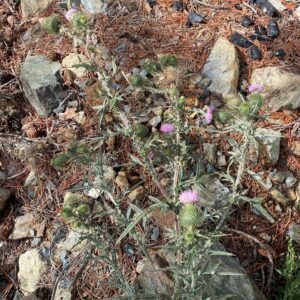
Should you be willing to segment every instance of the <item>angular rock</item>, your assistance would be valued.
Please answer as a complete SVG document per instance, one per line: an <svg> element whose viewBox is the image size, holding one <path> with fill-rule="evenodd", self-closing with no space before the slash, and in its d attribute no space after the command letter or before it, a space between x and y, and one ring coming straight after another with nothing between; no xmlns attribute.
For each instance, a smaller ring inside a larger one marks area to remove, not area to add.
<svg viewBox="0 0 300 300"><path fill-rule="evenodd" d="M223 94L228 94L235 93L237 89L238 80L239 76L239 61L237 53L235 46L230 43L226 38L220 37L216 42L213 47L207 61L203 67L202 74L208 78L212 81L209 87L210 90L214 92Z"/></svg>
<svg viewBox="0 0 300 300"><path fill-rule="evenodd" d="M58 107L61 101L66 97L66 93L63 88L63 83L59 73L61 66L58 62L49 61L46 57L39 55L35 56L28 56L22 66L21 71L20 79L22 83L26 98L40 115L47 117L52 113L54 109Z"/></svg>
<svg viewBox="0 0 300 300"><path fill-rule="evenodd" d="M300 141L298 140L296 141L294 141L292 145L292 150L293 154L296 154L294 155L300 156Z"/></svg>
<svg viewBox="0 0 300 300"><path fill-rule="evenodd" d="M256 131L256 141L258 142L259 150L259 156L260 158L265 160L265 163L271 165L275 165L277 162L279 157L280 151L280 144L281 136L280 132L272 130L273 129L258 128Z"/></svg>
<svg viewBox="0 0 300 300"><path fill-rule="evenodd" d="M170 210L166 212L161 211L160 209L156 209L151 213L151 217L155 219L156 222L161 228L166 229L171 229L175 228L177 217L177 216L174 212Z"/></svg>
<svg viewBox="0 0 300 300"><path fill-rule="evenodd" d="M145 190L143 186L139 186L128 194L128 198L132 201L139 200L143 198L145 194Z"/></svg>
<svg viewBox="0 0 300 300"><path fill-rule="evenodd" d="M26 215L20 216L15 219L15 223L14 228L12 233L9 237L9 239L14 240L29 238L43 237L44 232L46 224L46 222L45 221L41 222L37 219L33 213L27 213Z"/></svg>
<svg viewBox="0 0 300 300"><path fill-rule="evenodd" d="M49 7L53 2L53 0L21 0L21 6L22 16L23 18L36 17L38 16L49 8Z"/></svg>
<svg viewBox="0 0 300 300"><path fill-rule="evenodd" d="M216 163L217 146L215 144L205 143L203 145L203 149L207 157L208 162L212 164Z"/></svg>
<svg viewBox="0 0 300 300"><path fill-rule="evenodd" d="M1 212L6 205L7 201L10 197L11 197L12 193L10 189L0 187L0 210Z"/></svg>
<svg viewBox="0 0 300 300"><path fill-rule="evenodd" d="M286 8L282 3L282 1L280 0L268 0L270 4L274 6L276 10L277 9L280 12L284 11Z"/></svg>
<svg viewBox="0 0 300 300"><path fill-rule="evenodd" d="M58 284L55 294L53 298L55 300L70 300L74 299L73 296L73 287L72 287L70 282L63 280L61 280Z"/></svg>
<svg viewBox="0 0 300 300"><path fill-rule="evenodd" d="M296 8L294 12L295 17L297 17L300 21L300 6Z"/></svg>
<svg viewBox="0 0 300 300"><path fill-rule="evenodd" d="M85 9L89 12L93 14L104 13L105 13L107 8L107 4L103 3L105 2L101 0L81 0L81 3Z"/></svg>
<svg viewBox="0 0 300 300"><path fill-rule="evenodd" d="M47 268L47 262L42 259L42 257L37 249L33 249L28 251L19 256L19 268L18 277L20 284L20 288L25 296L35 291L42 276L46 272Z"/></svg>
<svg viewBox="0 0 300 300"><path fill-rule="evenodd" d="M272 189L270 193L271 196L273 200L281 204L286 205L287 205L290 200L282 194L279 190L275 189Z"/></svg>
<svg viewBox="0 0 300 300"><path fill-rule="evenodd" d="M194 187L197 192L201 195L200 205L206 207L212 207L216 209L220 209L225 207L229 204L230 190L224 185L216 178L215 178L210 175L205 175L201 177L201 184Z"/></svg>
<svg viewBox="0 0 300 300"><path fill-rule="evenodd" d="M274 112L279 110L286 109L296 109L300 107L300 75L284 71L279 67L268 67L264 68L255 69L252 74L251 81L253 83L261 83L264 87L263 98L267 105L269 110Z"/></svg>
<svg viewBox="0 0 300 300"><path fill-rule="evenodd" d="M79 78L84 76L86 72L86 68L84 67L76 67L76 65L79 65L84 63L88 63L88 61L87 57L81 54L73 53L71 53L65 57L62 61L62 65L63 67L68 69L74 73Z"/></svg>
<svg viewBox="0 0 300 300"><path fill-rule="evenodd" d="M169 264L157 255L151 257L154 263L152 264L146 257L138 262L136 270L138 274L137 281L139 286L145 294L149 294L156 295L154 294L166 295L170 295L172 292L174 286L174 282L169 278L165 272L161 271L156 271L159 269L167 266Z"/></svg>
<svg viewBox="0 0 300 300"><path fill-rule="evenodd" d="M235 45L239 46L243 48L248 48L253 45L250 41L239 33L238 32L234 32L230 35L229 40L229 41Z"/></svg>

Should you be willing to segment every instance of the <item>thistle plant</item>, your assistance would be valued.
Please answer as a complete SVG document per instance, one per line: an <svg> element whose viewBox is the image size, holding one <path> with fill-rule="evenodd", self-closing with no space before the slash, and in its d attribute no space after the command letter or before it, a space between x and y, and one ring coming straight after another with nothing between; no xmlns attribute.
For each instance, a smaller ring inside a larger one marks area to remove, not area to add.
<svg viewBox="0 0 300 300"><path fill-rule="evenodd" d="M53 15L45 18L43 22L43 26L49 33L54 34L58 34L60 30L60 24L59 17L57 15Z"/></svg>

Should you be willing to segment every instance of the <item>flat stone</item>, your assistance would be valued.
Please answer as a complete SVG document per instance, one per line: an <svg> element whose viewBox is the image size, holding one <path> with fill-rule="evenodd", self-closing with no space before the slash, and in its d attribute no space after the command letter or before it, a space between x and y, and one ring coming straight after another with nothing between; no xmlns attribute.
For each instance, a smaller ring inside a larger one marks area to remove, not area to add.
<svg viewBox="0 0 300 300"><path fill-rule="evenodd" d="M145 194L145 188L144 190L143 186L139 186L128 194L128 198L132 201L139 200L143 198Z"/></svg>
<svg viewBox="0 0 300 300"><path fill-rule="evenodd" d="M35 56L28 56L22 66L20 78L24 91L26 97L31 104L39 114L47 118L67 95L63 88L63 82L60 76L61 65L57 62L50 61L46 57L39 55Z"/></svg>
<svg viewBox="0 0 300 300"><path fill-rule="evenodd" d="M285 10L286 8L282 3L282 1L280 0L268 0L268 2L272 4L277 10L281 12Z"/></svg>
<svg viewBox="0 0 300 300"><path fill-rule="evenodd" d="M160 115L159 115L157 116L156 116L151 119L150 120L148 123L150 126L155 127L156 127L161 123L162 119Z"/></svg>
<svg viewBox="0 0 300 300"><path fill-rule="evenodd" d="M116 184L120 187L121 190L127 190L129 187L130 186L128 180L126 176L118 175L115 180Z"/></svg>
<svg viewBox="0 0 300 300"><path fill-rule="evenodd" d="M222 184L220 180L209 175L203 175L201 178L200 184L199 185L195 185L195 190L201 195L201 199L199 203L199 205L206 207L212 207L216 209L220 209L225 207L230 204L229 203L230 191L226 186Z"/></svg>
<svg viewBox="0 0 300 300"><path fill-rule="evenodd" d="M280 151L280 144L281 136L280 132L275 131L271 129L259 128L256 131L256 139L258 143L259 147L259 156L260 158L265 160L265 163L271 165L275 165L277 162L279 157Z"/></svg>
<svg viewBox="0 0 300 300"><path fill-rule="evenodd" d="M153 254L152 258L153 264L146 258L143 259L138 262L136 270L138 274L137 281L139 286L145 294L163 294L170 295L172 292L174 286L174 282L169 278L165 272L161 271L157 271L157 269L161 269L167 265L162 265L161 258Z"/></svg>
<svg viewBox="0 0 300 300"><path fill-rule="evenodd" d="M81 54L73 53L71 53L65 57L62 61L62 65L65 69L66 68L75 74L78 78L82 77L86 74L86 70L87 71L85 67L74 67L75 65L79 65L84 63L88 63L88 61L87 57Z"/></svg>
<svg viewBox="0 0 300 300"><path fill-rule="evenodd" d="M279 190L275 189L272 189L270 193L271 196L273 200L274 200L278 203L285 205L287 205L287 204L290 200L282 194Z"/></svg>
<svg viewBox="0 0 300 300"><path fill-rule="evenodd" d="M217 146L214 144L204 143L203 145L203 149L207 157L209 163L214 164L216 161Z"/></svg>
<svg viewBox="0 0 300 300"><path fill-rule="evenodd" d="M0 211L2 211L6 205L8 200L11 196L12 195L12 191L10 189L6 188L4 188L0 187Z"/></svg>
<svg viewBox="0 0 300 300"><path fill-rule="evenodd" d="M37 219L33 213L27 213L26 215L20 216L15 219L15 223L14 228L12 233L9 237L9 239L14 240L22 239L27 238L32 238L43 237L43 236L45 229L46 223L45 221L41 222Z"/></svg>
<svg viewBox="0 0 300 300"><path fill-rule="evenodd" d="M255 69L252 74L251 81L253 83L258 83L264 85L264 91L262 95L268 109L273 112L278 111L284 109L296 109L300 107L300 75L283 71L280 67L270 67Z"/></svg>
<svg viewBox="0 0 300 300"><path fill-rule="evenodd" d="M32 249L20 255L19 260L19 266L18 279L20 283L20 288L25 296L35 291L42 276L46 272L47 268L47 262L42 259L42 257L37 249Z"/></svg>
<svg viewBox="0 0 300 300"><path fill-rule="evenodd" d="M61 280L58 284L56 289L55 294L53 298L55 300L72 300L73 298L73 288L71 284L72 283L65 280Z"/></svg>
<svg viewBox="0 0 300 300"><path fill-rule="evenodd" d="M202 71L202 75L210 79L211 83L209 86L209 90L218 93L223 94L234 94L237 89L239 74L239 61L237 52L235 46L230 43L226 38L220 37L215 43L211 51L207 61L204 66Z"/></svg>
<svg viewBox="0 0 300 300"><path fill-rule="evenodd" d="M166 229L173 229L175 228L177 216L176 215L173 211L170 210L166 212L161 211L160 209L155 209L151 214L151 216L161 228Z"/></svg>
<svg viewBox="0 0 300 300"><path fill-rule="evenodd" d="M295 17L297 17L300 21L300 6L296 8L294 12Z"/></svg>
<svg viewBox="0 0 300 300"><path fill-rule="evenodd" d="M297 183L297 179L294 176L290 171L287 171L286 174L285 183L287 187L287 188L291 188L292 187Z"/></svg>
<svg viewBox="0 0 300 300"><path fill-rule="evenodd" d="M101 13L105 13L107 8L107 4L104 3L104 1L98 0L81 0L81 4L82 4L85 10L86 10L90 13L94 14Z"/></svg>
<svg viewBox="0 0 300 300"><path fill-rule="evenodd" d="M49 7L53 2L53 0L21 0L21 4L22 18L36 17L40 15L48 9Z"/></svg>

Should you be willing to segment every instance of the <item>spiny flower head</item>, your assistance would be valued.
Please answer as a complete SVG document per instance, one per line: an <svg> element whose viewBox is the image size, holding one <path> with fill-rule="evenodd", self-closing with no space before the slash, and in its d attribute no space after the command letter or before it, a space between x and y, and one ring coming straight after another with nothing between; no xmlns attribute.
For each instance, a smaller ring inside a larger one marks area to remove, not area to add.
<svg viewBox="0 0 300 300"><path fill-rule="evenodd" d="M179 196L179 200L180 202L185 204L187 203L191 203L199 201L199 195L196 191L190 190L185 190L187 191L183 191Z"/></svg>
<svg viewBox="0 0 300 300"><path fill-rule="evenodd" d="M255 92L253 91L263 92L264 90L264 86L261 84L257 83L253 83L249 85L248 88L249 92Z"/></svg>
<svg viewBox="0 0 300 300"><path fill-rule="evenodd" d="M161 132L165 133L169 133L173 131L174 129L174 125L169 123L165 123L161 125L160 130Z"/></svg>

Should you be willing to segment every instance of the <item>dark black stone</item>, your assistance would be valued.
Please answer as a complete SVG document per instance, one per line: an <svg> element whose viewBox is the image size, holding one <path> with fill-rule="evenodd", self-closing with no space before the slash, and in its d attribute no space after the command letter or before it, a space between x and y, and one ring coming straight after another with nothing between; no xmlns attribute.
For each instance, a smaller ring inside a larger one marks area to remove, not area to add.
<svg viewBox="0 0 300 300"><path fill-rule="evenodd" d="M266 0L256 0L255 3L257 5L261 8L263 12L267 14L267 15L271 17L278 16L279 14L275 7L268 1Z"/></svg>
<svg viewBox="0 0 300 300"><path fill-rule="evenodd" d="M272 41L272 40L270 37L266 36L265 36L254 34L253 34L248 37L252 40L265 41Z"/></svg>
<svg viewBox="0 0 300 300"><path fill-rule="evenodd" d="M275 52L275 56L276 56L280 59L284 59L284 58L286 54L284 49L280 48L281 49L277 49Z"/></svg>
<svg viewBox="0 0 300 300"><path fill-rule="evenodd" d="M188 21L192 24L197 24L201 23L204 19L205 18L200 15L194 12L190 12L187 17L188 17Z"/></svg>
<svg viewBox="0 0 300 300"><path fill-rule="evenodd" d="M267 35L267 30L264 26L260 25L256 25L254 28L255 33L258 35Z"/></svg>
<svg viewBox="0 0 300 300"><path fill-rule="evenodd" d="M147 1L149 4L152 9L157 3L157 1L155 0L147 0Z"/></svg>
<svg viewBox="0 0 300 300"><path fill-rule="evenodd" d="M229 41L234 44L244 48L248 48L253 45L251 41L244 37L240 34L236 32L235 32L231 34L229 38Z"/></svg>
<svg viewBox="0 0 300 300"><path fill-rule="evenodd" d="M2 85L8 82L13 79L14 79L14 75L6 71L1 71L0 69L0 85Z"/></svg>
<svg viewBox="0 0 300 300"><path fill-rule="evenodd" d="M247 27L248 27L254 24L253 18L252 20L249 16L246 15L241 18L241 22L242 26Z"/></svg>
<svg viewBox="0 0 300 300"><path fill-rule="evenodd" d="M179 11L183 11L184 9L184 4L182 0L176 0L174 1L173 2L173 6L175 10Z"/></svg>
<svg viewBox="0 0 300 300"><path fill-rule="evenodd" d="M278 23L274 20L270 20L268 24L268 36L271 38L277 38L279 35L279 30Z"/></svg>
<svg viewBox="0 0 300 300"><path fill-rule="evenodd" d="M257 46L253 45L252 47L248 49L248 54L250 58L256 60L260 60L262 58L262 54L260 50Z"/></svg>

